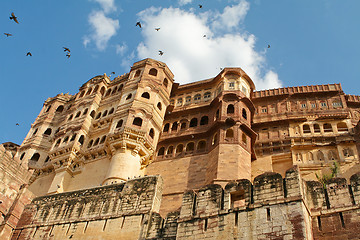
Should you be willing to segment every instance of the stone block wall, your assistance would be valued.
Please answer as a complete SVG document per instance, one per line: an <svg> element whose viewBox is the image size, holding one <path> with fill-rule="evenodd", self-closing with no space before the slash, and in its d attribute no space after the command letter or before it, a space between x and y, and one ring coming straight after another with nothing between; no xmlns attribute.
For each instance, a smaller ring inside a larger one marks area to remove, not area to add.
<svg viewBox="0 0 360 240"><path fill-rule="evenodd" d="M152 212L158 212L160 208L162 189L162 179L158 176L153 176L130 180L124 183L89 189L46 196L35 198L31 204L27 205L23 213L18 226L13 234L12 239L109 239L136 239L143 238L147 233Z"/></svg>

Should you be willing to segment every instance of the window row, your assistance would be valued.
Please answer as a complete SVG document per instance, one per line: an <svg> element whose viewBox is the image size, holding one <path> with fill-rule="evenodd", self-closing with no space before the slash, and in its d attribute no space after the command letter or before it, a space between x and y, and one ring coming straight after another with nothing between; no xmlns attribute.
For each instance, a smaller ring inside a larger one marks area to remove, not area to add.
<svg viewBox="0 0 360 240"><path fill-rule="evenodd" d="M99 137L94 140L93 139L89 141L88 146L87 144L87 148L90 148L104 143L106 139L106 136L103 136L101 139L101 141Z"/></svg>
<svg viewBox="0 0 360 240"><path fill-rule="evenodd" d="M103 112L99 112L96 116L96 118L95 115L95 111L91 111L93 112L90 114L92 118L94 118L94 116L96 120L102 117L107 117L105 116L110 115L114 113L114 108L109 109L111 110L106 110Z"/></svg>
<svg viewBox="0 0 360 240"><path fill-rule="evenodd" d="M177 131L179 128L180 126L180 130L184 130L188 128L189 127L197 127L198 125L198 118L192 118L189 123L188 120L181 120L180 122L176 121L172 123L171 128L172 131ZM209 120L208 116L202 116L200 120L200 126L203 125L207 125L209 121ZM170 128L170 123L167 123L164 125L163 132L168 132Z"/></svg>
<svg viewBox="0 0 360 240"><path fill-rule="evenodd" d="M88 112L88 108L86 108L81 115L81 111L78 111L75 116L74 119L80 117L82 115L83 116L87 114ZM72 114L68 117L68 121L72 120L73 118L73 114Z"/></svg>
<svg viewBox="0 0 360 240"><path fill-rule="evenodd" d="M150 94L147 92L143 92L145 93L142 93L141 97L146 99L150 99ZM162 110L162 106L161 102L158 102L157 107L159 110Z"/></svg>
<svg viewBox="0 0 360 240"><path fill-rule="evenodd" d="M186 146L183 144L178 144L175 149L174 146L170 145L166 150L165 147L161 147L158 151L157 156L170 155L174 154L172 153L179 154L183 152L190 153L191 153L195 151L196 148L197 153L198 152L202 152L206 150L207 145L207 141L205 140L199 140L195 148L195 142L190 142L186 144Z"/></svg>
<svg viewBox="0 0 360 240"><path fill-rule="evenodd" d="M297 153L295 154L296 160L297 162L301 162L306 160L311 162L314 161L321 161L319 162L330 161L339 160L339 156L337 151L333 150L325 151L317 150L319 151L309 152L304 154L302 153ZM346 148L342 150L342 153L345 158L354 156L354 154L353 150L349 148Z"/></svg>
<svg viewBox="0 0 360 240"><path fill-rule="evenodd" d="M308 125L310 124L305 124L302 126L302 130L304 134L317 133L322 133L320 132L328 133L332 133L335 127L335 126L331 126L333 125L329 123L325 123L321 125L320 125L316 123L314 124ZM340 122L336 124L336 127L337 132L347 132L348 130L347 124L344 122Z"/></svg>
<svg viewBox="0 0 360 240"><path fill-rule="evenodd" d="M196 94L192 97L193 96L186 96L185 99L181 98L178 98L177 101L177 105L182 105L183 103L183 99L187 105L189 103L193 100L194 102L198 102L199 101L203 98L205 100L207 100L211 98L211 92L205 92L203 95L203 96L200 94Z"/></svg>
<svg viewBox="0 0 360 240"><path fill-rule="evenodd" d="M69 142L69 143L75 140L77 135L78 134L73 134L70 139L70 134L69 136L65 136L63 139L59 138L56 142L54 146L54 147L58 147L61 144L65 144ZM84 135L81 135L79 139L78 138L78 142L82 145L84 142Z"/></svg>
<svg viewBox="0 0 360 240"><path fill-rule="evenodd" d="M116 94L117 93L121 92L121 89L122 91L124 85L122 84L118 85L120 86L115 86L114 88L110 88L106 91L105 87L103 86L100 90L100 94L104 97L105 97ZM79 98L90 95L97 92L99 88L99 85L96 85L94 89L91 87L86 91L84 90L80 92Z"/></svg>

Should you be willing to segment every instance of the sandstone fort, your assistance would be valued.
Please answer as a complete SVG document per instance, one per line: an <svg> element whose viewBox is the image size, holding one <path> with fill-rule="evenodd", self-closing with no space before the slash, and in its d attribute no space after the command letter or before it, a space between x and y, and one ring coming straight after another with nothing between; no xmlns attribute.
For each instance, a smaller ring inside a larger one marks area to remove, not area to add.
<svg viewBox="0 0 360 240"><path fill-rule="evenodd" d="M241 68L224 68L216 77L182 85L174 82L174 75L166 64L152 59L145 59L133 64L129 72L111 80L106 74L93 77L82 85L76 95L60 94L45 101L40 112L21 145L8 142L0 145L0 207L1 213L0 238L17 240L28 239L218 239L360 239L360 188L359 141L360 97L343 93L340 83L305 86L297 86L257 91L252 80ZM330 176L335 165L335 175Z"/></svg>

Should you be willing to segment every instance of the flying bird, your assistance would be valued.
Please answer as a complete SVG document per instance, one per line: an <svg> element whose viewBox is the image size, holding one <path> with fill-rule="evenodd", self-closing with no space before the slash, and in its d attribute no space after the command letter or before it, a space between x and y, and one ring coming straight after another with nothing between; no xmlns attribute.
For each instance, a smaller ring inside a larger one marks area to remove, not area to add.
<svg viewBox="0 0 360 240"><path fill-rule="evenodd" d="M159 28L155 28L156 31L159 31L161 29Z"/></svg>
<svg viewBox="0 0 360 240"><path fill-rule="evenodd" d="M165 53L163 51L159 50L159 55L161 56Z"/></svg>
<svg viewBox="0 0 360 240"><path fill-rule="evenodd" d="M200 8L204 7L200 4L198 5L199 7Z"/></svg>
<svg viewBox="0 0 360 240"><path fill-rule="evenodd" d="M115 72L111 72L111 74L115 74Z"/></svg>
<svg viewBox="0 0 360 240"><path fill-rule="evenodd" d="M136 26L140 26L138 27L142 28L141 24L142 23L138 22L137 21Z"/></svg>
<svg viewBox="0 0 360 240"><path fill-rule="evenodd" d="M8 33L3 33L8 37L13 35L9 33Z"/></svg>
<svg viewBox="0 0 360 240"><path fill-rule="evenodd" d="M66 47L62 47L64 48L64 52L66 52L66 51L70 53L70 49Z"/></svg>
<svg viewBox="0 0 360 240"><path fill-rule="evenodd" d="M71 55L70 54L70 53L67 53L66 55L69 59Z"/></svg>
<svg viewBox="0 0 360 240"><path fill-rule="evenodd" d="M20 126L19 123L16 123L16 126Z"/></svg>
<svg viewBox="0 0 360 240"><path fill-rule="evenodd" d="M206 35L203 35L204 38L206 38Z"/></svg>
<svg viewBox="0 0 360 240"><path fill-rule="evenodd" d="M32 56L31 52L27 52L26 56Z"/></svg>
<svg viewBox="0 0 360 240"><path fill-rule="evenodd" d="M267 48L270 48L270 45L268 45Z"/></svg>
<svg viewBox="0 0 360 240"><path fill-rule="evenodd" d="M15 22L19 24L18 20L17 19L17 18L13 12L12 11L11 16L10 18L9 16L10 20L14 20Z"/></svg>

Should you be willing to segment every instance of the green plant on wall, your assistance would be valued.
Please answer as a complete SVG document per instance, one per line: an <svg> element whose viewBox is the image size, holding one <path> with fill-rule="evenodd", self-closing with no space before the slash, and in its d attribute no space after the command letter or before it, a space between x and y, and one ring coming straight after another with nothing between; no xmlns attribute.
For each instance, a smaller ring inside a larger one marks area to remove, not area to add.
<svg viewBox="0 0 360 240"><path fill-rule="evenodd" d="M317 173L315 173L316 177L318 180L318 181L322 183L324 190L326 187L326 186L332 178L336 177L338 172L338 164L337 162L333 162L333 164L330 168L331 170L331 174L324 174L320 177Z"/></svg>

